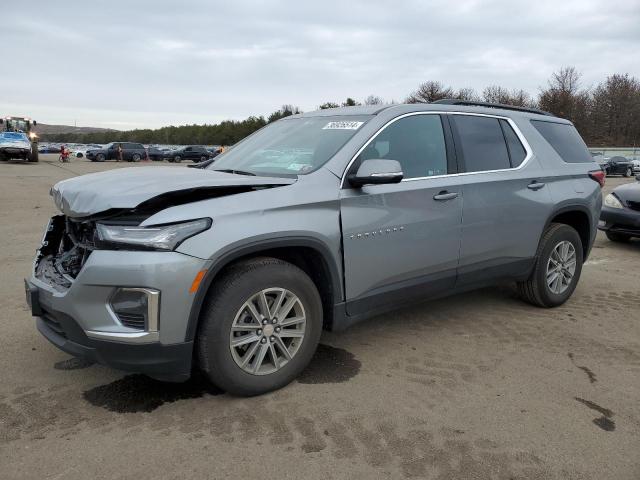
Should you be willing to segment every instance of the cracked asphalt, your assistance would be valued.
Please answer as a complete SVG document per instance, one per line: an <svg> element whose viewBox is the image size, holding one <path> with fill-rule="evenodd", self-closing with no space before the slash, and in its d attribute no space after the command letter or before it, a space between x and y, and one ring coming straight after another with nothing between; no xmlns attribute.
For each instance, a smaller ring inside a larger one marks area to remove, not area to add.
<svg viewBox="0 0 640 480"><path fill-rule="evenodd" d="M640 479L640 241L615 245L600 233L575 294L565 306L546 311L522 303L508 286L471 292L382 315L340 334L324 333L318 354L300 380L279 391L256 398L234 398L214 388L198 375L185 384L166 384L71 358L41 338L25 305L22 278L27 276L46 221L55 211L47 191L54 182L84 173L131 166L117 163L96 164L77 159L62 166L50 155L37 164L0 163L0 280L0 477L4 479L166 479L281 478L330 479L417 478L440 479ZM629 179L608 178L606 192ZM154 168L155 164L139 163L135 168Z"/></svg>

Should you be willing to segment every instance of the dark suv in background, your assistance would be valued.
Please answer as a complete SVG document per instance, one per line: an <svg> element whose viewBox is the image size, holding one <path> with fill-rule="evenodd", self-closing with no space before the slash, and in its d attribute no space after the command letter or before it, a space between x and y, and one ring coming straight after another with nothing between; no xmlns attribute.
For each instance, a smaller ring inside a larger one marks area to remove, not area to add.
<svg viewBox="0 0 640 480"><path fill-rule="evenodd" d="M212 157L212 153L203 146L195 146L186 146L176 150L168 152L165 157L169 162L174 162L178 163L184 160L191 160L194 162L200 162L205 161Z"/></svg>
<svg viewBox="0 0 640 480"><path fill-rule="evenodd" d="M107 160L118 160L118 145L122 145L122 152L123 160L136 162L147 158L147 152L145 148L141 143L123 142L112 142L101 148L88 150L86 153L86 158L92 161L101 162Z"/></svg>

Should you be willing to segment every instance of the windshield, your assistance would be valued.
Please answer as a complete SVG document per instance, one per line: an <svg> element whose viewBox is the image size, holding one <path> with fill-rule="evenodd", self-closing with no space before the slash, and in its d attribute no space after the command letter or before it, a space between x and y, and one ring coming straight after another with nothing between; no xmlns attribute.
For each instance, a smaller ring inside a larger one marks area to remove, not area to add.
<svg viewBox="0 0 640 480"><path fill-rule="evenodd" d="M23 133L5 132L4 133L0 133L0 138L11 141L28 141L27 135Z"/></svg>
<svg viewBox="0 0 640 480"><path fill-rule="evenodd" d="M281 120L265 127L218 157L214 163L207 168L213 170L232 170L248 172L258 175L291 175L308 174L323 165L354 135L371 116L361 115L357 116L303 117Z"/></svg>
<svg viewBox="0 0 640 480"><path fill-rule="evenodd" d="M30 129L30 122L22 119L6 119L6 130L12 132L23 132L28 133Z"/></svg>

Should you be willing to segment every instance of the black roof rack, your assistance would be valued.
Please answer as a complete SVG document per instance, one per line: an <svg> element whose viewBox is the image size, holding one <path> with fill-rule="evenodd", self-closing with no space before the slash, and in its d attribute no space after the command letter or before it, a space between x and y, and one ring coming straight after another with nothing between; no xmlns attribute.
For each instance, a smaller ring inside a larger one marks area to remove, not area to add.
<svg viewBox="0 0 640 480"><path fill-rule="evenodd" d="M491 108L495 108L525 112L549 116L556 116L549 112L534 108L516 106L494 103L453 99L442 99L432 102L434 104L459 105L464 106L475 106Z"/></svg>

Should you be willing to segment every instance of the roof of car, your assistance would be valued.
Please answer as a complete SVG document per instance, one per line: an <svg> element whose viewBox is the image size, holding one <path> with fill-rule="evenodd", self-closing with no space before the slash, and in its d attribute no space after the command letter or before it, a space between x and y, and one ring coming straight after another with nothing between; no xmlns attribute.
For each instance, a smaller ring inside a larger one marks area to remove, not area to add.
<svg viewBox="0 0 640 480"><path fill-rule="evenodd" d="M434 103L399 104L383 105L343 107L326 109L307 112L287 118L304 117L335 116L339 116L376 115L383 111L394 109L400 115L406 113L424 111L457 112L475 113L489 115L499 115L507 117L523 116L542 120L565 123L570 123L569 121L540 110L534 109L520 109L505 105L484 103L482 102L466 102L462 104L440 103Z"/></svg>

